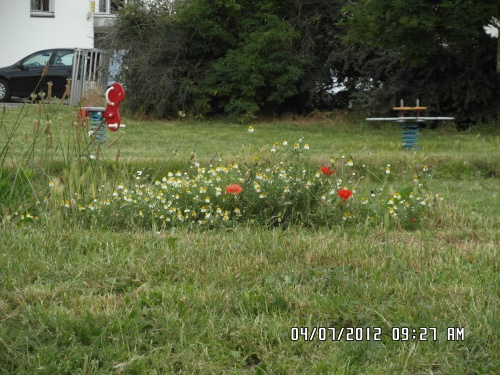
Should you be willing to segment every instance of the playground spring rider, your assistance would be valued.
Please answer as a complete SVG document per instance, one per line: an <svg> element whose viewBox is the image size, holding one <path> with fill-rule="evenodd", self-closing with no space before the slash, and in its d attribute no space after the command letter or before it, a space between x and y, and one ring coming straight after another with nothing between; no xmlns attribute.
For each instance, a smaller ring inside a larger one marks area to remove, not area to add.
<svg viewBox="0 0 500 375"><path fill-rule="evenodd" d="M427 121L454 120L454 117L421 117L419 112L427 109L427 107L420 107L418 98L416 102L416 107L405 107L402 99L399 107L392 108L400 113L398 117L378 118L367 118L366 121L393 121L401 123L402 131L403 148L418 150L418 123ZM405 112L414 110L416 116L410 117L405 117Z"/></svg>
<svg viewBox="0 0 500 375"><path fill-rule="evenodd" d="M125 98L125 91L122 85L118 83L115 83L109 87L105 95L107 103L108 103L106 107L95 107L89 106L84 108L85 113L90 117L91 123L91 130L95 136L96 143L104 143L106 140L106 126L102 126L103 119L106 119L107 128L111 131L117 131L121 126L124 127L125 125L120 123L121 119L119 109L119 105Z"/></svg>

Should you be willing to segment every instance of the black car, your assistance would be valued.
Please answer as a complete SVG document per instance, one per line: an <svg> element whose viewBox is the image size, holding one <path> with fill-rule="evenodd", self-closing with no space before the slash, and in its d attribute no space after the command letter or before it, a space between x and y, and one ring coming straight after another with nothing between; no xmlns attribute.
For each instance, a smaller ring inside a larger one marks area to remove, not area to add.
<svg viewBox="0 0 500 375"><path fill-rule="evenodd" d="M47 93L48 89L47 83L52 81L52 96L62 97L65 91L67 83L67 79L72 77L74 49L61 49L56 48L36 52L24 58L12 65L0 69L0 102L8 101L12 96L23 97L27 97L34 93L38 93L41 91ZM42 78L42 73L47 63L48 61L48 70Z"/></svg>

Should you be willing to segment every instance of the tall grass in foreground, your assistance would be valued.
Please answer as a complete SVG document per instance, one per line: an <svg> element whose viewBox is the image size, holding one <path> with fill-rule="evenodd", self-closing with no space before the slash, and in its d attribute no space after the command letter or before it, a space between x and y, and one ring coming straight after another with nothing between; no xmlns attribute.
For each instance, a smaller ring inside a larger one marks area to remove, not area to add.
<svg viewBox="0 0 500 375"><path fill-rule="evenodd" d="M495 172L499 166L493 150L496 140L472 136L467 146L471 154L477 146L476 166L466 157L452 151L457 138L453 133L443 139L442 151L425 151L405 154L375 140L379 150L352 155L343 148L356 135L337 133L334 146L313 135L330 130L322 124L308 128L284 127L279 139L275 128L255 125L255 134L242 127L215 125L221 139L246 139L261 131L266 142L254 137L247 147L215 158L210 147L165 152L163 163L149 162L141 154L125 163L115 160L116 149L96 145L72 113L28 105L20 117L35 117L43 130L51 118L52 144L45 130L31 139L32 120L20 123L8 146L2 166L10 173L3 197L0 254L0 374L134 374L177 373L194 374L499 374L499 260L498 186ZM152 135L127 124L127 134L119 140L122 158L150 145ZM154 139L167 139L172 130L181 136L201 132L205 124L166 125L167 134L151 123ZM417 204L415 223L409 215L403 225L404 201ZM333 328L337 332L354 327L363 337L343 335L340 340L332 340ZM11 188L25 167L26 191ZM302 216L299 222L282 212L295 206ZM364 130L367 134L390 137L390 131ZM249 210L244 221L233 210L245 207ZM10 130L16 122L7 114L3 123ZM218 220L201 226L208 212ZM165 219L175 200L176 209L169 223ZM210 144L207 133L192 141ZM184 217L194 211L198 216L181 222L178 211ZM339 154L317 151L328 148L341 150ZM350 190L351 195L338 195L341 189ZM22 147L26 131L29 140ZM127 147L130 138L139 137Z"/></svg>
<svg viewBox="0 0 500 375"><path fill-rule="evenodd" d="M36 105L23 105L15 117L6 116L7 109L4 105L0 122L0 132L5 134L5 141L0 144L0 202L1 222L18 224L21 220L32 221L42 215L49 214L55 198L60 195L87 195L92 193L106 174L102 160L105 156L95 138L89 132L90 125L88 119L77 117L75 113L70 114L60 105L40 102ZM25 125L31 121L31 129Z"/></svg>

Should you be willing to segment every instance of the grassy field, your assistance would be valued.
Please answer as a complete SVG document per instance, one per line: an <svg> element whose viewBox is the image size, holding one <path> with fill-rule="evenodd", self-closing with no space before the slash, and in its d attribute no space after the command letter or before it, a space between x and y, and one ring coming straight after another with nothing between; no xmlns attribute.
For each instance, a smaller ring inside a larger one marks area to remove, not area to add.
<svg viewBox="0 0 500 375"><path fill-rule="evenodd" d="M69 109L28 107L6 110L0 123L3 169L21 171L14 184L30 171L29 193L61 178L61 191L73 187L112 189L118 182L133 183L140 176L142 182L199 164L249 165L256 157L263 161L274 143L286 140L291 146L300 139L310 145L308 158L315 169L333 159L342 161L350 159L373 173L368 188L376 189L379 177L390 163L394 185L426 167L432 172L428 189L445 197L441 208L411 230L384 221L368 226L363 220L349 225L269 227L244 222L212 229L181 226L163 230L88 224L47 203L36 220L14 220L16 207L22 197L9 192L3 206L0 253L0 374L477 374L500 374L499 339L500 155L500 127L479 126L468 132L458 132L448 127L420 132L419 151L405 151L400 148L400 131L394 124L371 124L343 113L322 117L253 123L254 133L247 132L247 126L214 121L142 121L125 118L126 128L110 135L100 149L79 141L75 115ZM74 159L85 165L93 155L97 160L93 170L74 168Z"/></svg>

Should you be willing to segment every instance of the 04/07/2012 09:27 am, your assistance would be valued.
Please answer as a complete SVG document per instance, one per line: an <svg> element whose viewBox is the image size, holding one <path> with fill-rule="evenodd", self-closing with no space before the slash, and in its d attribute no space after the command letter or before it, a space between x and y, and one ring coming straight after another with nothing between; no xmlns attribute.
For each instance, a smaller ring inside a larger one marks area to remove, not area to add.
<svg viewBox="0 0 500 375"><path fill-rule="evenodd" d="M292 341L315 341L382 341L384 337L394 341L438 341L438 331L437 327L418 327L414 328L408 327L393 327L389 329L384 329L380 327L292 327L290 331L290 337ZM461 327L447 327L444 338L448 341L463 341L465 338L465 329Z"/></svg>

